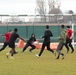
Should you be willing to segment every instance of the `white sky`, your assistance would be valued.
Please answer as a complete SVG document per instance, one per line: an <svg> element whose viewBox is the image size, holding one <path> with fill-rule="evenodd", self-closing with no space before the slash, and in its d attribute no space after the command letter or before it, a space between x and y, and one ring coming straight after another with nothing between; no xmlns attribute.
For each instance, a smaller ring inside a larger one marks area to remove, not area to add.
<svg viewBox="0 0 76 75"><path fill-rule="evenodd" d="M36 0L0 0L0 14L35 14ZM67 10L73 10L76 14L76 0L61 0L61 8L60 9L64 12Z"/></svg>
<svg viewBox="0 0 76 75"><path fill-rule="evenodd" d="M69 10L73 10L76 14L76 0L61 0L61 10L65 12L65 11Z"/></svg>

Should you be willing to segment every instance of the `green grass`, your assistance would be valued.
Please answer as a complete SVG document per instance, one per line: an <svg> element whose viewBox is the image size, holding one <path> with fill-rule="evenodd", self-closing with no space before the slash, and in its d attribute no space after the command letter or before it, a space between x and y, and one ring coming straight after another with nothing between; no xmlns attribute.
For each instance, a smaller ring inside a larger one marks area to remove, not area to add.
<svg viewBox="0 0 76 75"><path fill-rule="evenodd" d="M16 48L16 52L17 50L18 54L14 55L14 60L9 59L9 58L7 59L5 55L5 53L9 51L10 49L11 48L6 48L4 51L0 52L0 75L76 75L76 50L72 55L70 51L67 55L66 53L66 49L64 47L64 50L62 50L65 54L65 58L66 59L62 60L61 56L59 60L54 59L57 58L51 53L49 51L45 50L40 58L38 58L34 55L36 54L40 53L38 52L40 51L35 49L31 54L28 50L28 49L23 53L21 53L22 48Z"/></svg>

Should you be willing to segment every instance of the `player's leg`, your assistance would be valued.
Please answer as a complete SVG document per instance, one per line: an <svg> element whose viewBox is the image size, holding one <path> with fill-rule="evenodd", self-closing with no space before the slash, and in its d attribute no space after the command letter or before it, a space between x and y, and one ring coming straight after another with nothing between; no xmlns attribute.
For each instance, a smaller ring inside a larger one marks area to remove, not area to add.
<svg viewBox="0 0 76 75"><path fill-rule="evenodd" d="M69 52L69 48L68 43L69 43L69 39L67 37L66 41L65 46L67 50L67 54Z"/></svg>
<svg viewBox="0 0 76 75"><path fill-rule="evenodd" d="M64 55L61 51L62 47L63 49L64 44L60 43L59 43L56 51L58 52L58 55L56 59L59 59L60 57L61 54L62 56L62 60L64 57Z"/></svg>
<svg viewBox="0 0 76 75"><path fill-rule="evenodd" d="M31 44L30 47L31 45L30 51L29 49L30 52L36 48L36 46Z"/></svg>
<svg viewBox="0 0 76 75"><path fill-rule="evenodd" d="M2 51L7 47L8 43L9 42L4 42L4 44L2 48L1 47L0 51Z"/></svg>
<svg viewBox="0 0 76 75"><path fill-rule="evenodd" d="M71 53L75 52L74 51L74 49L72 45L72 39L69 39L69 45L72 50Z"/></svg>
<svg viewBox="0 0 76 75"><path fill-rule="evenodd" d="M50 42L48 42L47 45L47 50L53 53L54 53L54 49L53 51L50 47Z"/></svg>
<svg viewBox="0 0 76 75"><path fill-rule="evenodd" d="M29 45L27 42L22 51L23 53L26 49L27 47L28 49Z"/></svg>
<svg viewBox="0 0 76 75"><path fill-rule="evenodd" d="M37 57L40 57L42 54L46 45L45 46L45 41L42 45L42 47L39 54L36 54Z"/></svg>
<svg viewBox="0 0 76 75"><path fill-rule="evenodd" d="M14 51L14 54L17 54L18 52L17 53L15 49ZM13 51L11 50L8 52L11 53Z"/></svg>
<svg viewBox="0 0 76 75"><path fill-rule="evenodd" d="M14 54L15 48L12 48L11 53L10 59L13 59L14 60L13 56Z"/></svg>

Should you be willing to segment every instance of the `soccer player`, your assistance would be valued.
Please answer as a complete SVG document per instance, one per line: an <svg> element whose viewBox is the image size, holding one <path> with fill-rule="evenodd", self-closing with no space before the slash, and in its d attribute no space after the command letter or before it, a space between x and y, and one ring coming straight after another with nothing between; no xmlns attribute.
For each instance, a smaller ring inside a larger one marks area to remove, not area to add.
<svg viewBox="0 0 76 75"><path fill-rule="evenodd" d="M34 43L36 40L35 35L33 33L31 36L24 47L22 51L23 53L30 45L31 47L29 51L32 52L32 50L34 50L36 48L34 44Z"/></svg>
<svg viewBox="0 0 76 75"><path fill-rule="evenodd" d="M12 32L12 30L9 30L9 31L2 35L0 36L5 36L5 40L3 46L0 50L1 51L3 51L7 46L7 42L9 42ZM15 54L19 52L14 51L14 55ZM11 51L10 52L11 54Z"/></svg>
<svg viewBox="0 0 76 75"><path fill-rule="evenodd" d="M58 52L58 55L56 59L59 59L60 57L60 55L62 55L62 59L64 59L64 55L61 51L66 42L67 35L64 28L64 25L61 25L61 31L62 29L60 36L58 37L59 41L59 43L56 51Z"/></svg>
<svg viewBox="0 0 76 75"><path fill-rule="evenodd" d="M0 36L5 36L5 38L3 46L0 50L1 51L5 49L7 45L6 42L8 42L10 39L12 32L12 30L9 30L9 31L2 35Z"/></svg>
<svg viewBox="0 0 76 75"><path fill-rule="evenodd" d="M9 42L6 42L7 46L8 44L9 46L12 50L11 51L11 57L9 58L14 59L13 57L15 49L15 42L17 38L19 38L24 41L25 41L22 37L21 38L17 32L18 30L19 29L15 28L13 33L11 35ZM7 55L8 58L9 53L5 54Z"/></svg>
<svg viewBox="0 0 76 75"><path fill-rule="evenodd" d="M44 36L41 37L44 38L44 39L41 50L39 54L36 54L37 57L40 57L44 50L45 46L46 46L48 51L53 52L51 53L55 54L54 49L53 51L50 47L50 37L54 36L53 35L51 31L50 32L49 27L50 26L46 25L46 29L44 33Z"/></svg>
<svg viewBox="0 0 76 75"><path fill-rule="evenodd" d="M69 47L71 48L72 51L71 51L72 54L74 52L74 49L72 45L73 33L72 29L70 28L70 26L67 26L67 30L66 31L68 36L69 36L67 37L66 44L65 44L65 47L67 48L67 54L69 52ZM70 46L68 47L68 46Z"/></svg>

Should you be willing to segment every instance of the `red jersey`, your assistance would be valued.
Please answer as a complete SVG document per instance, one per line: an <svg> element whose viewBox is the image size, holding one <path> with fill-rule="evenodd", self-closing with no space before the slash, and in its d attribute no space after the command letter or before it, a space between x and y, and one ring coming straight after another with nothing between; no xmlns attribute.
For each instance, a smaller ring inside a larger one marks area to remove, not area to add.
<svg viewBox="0 0 76 75"><path fill-rule="evenodd" d="M71 37L73 32L72 29L67 29L67 31L66 31L68 35L69 40L70 38Z"/></svg>
<svg viewBox="0 0 76 75"><path fill-rule="evenodd" d="M4 34L5 38L5 42L8 42L10 39L11 33L8 32Z"/></svg>

